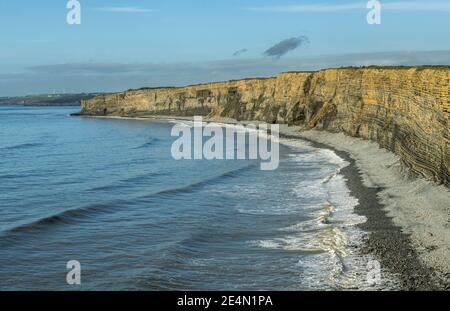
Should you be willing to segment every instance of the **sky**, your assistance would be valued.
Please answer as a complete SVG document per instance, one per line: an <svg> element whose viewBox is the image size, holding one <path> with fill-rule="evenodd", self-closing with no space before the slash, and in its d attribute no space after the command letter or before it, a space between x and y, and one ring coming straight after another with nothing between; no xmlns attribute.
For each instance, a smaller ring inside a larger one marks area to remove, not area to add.
<svg viewBox="0 0 450 311"><path fill-rule="evenodd" d="M36 0L32 1L0 0L0 97L30 94L61 92L104 92L125 90L131 88L180 85L258 76L270 76L282 71L299 70L314 70L323 68L356 65L391 65L450 64L450 1L381 0L381 25L368 25L366 18L369 11L366 6L368 1L352 0L131 0L81 0L81 25L69 25L66 21L68 0Z"/></svg>

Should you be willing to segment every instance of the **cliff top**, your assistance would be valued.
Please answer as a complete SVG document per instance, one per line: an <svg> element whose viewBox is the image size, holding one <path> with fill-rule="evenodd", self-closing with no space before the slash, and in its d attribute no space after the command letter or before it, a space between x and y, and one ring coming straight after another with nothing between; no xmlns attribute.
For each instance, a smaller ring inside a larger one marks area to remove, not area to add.
<svg viewBox="0 0 450 311"><path fill-rule="evenodd" d="M357 66L335 67L326 68L318 70L314 70L308 71L309 70L288 71L282 72L277 75L288 74L294 74L309 73L320 72L330 70L352 70L369 69L392 70L409 70L413 69L418 70L425 70L429 69L440 70L450 70L450 65L432 65L410 66L389 66L372 65L368 66ZM241 81L262 80L267 80L275 78L277 76L272 76L268 77L257 77L249 78L235 79L223 81L215 81L185 85L181 86L172 86L150 87L145 87L127 90L127 92L132 91L150 90L161 89L173 89L189 87L193 87L205 85L225 83Z"/></svg>

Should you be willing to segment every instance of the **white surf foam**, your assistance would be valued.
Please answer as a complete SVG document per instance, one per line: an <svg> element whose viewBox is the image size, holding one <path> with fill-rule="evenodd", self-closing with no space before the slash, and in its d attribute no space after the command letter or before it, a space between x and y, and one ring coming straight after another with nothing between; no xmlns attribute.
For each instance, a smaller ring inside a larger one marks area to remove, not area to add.
<svg viewBox="0 0 450 311"><path fill-rule="evenodd" d="M304 283L302 287L314 289L323 288L324 283L329 289L375 289L366 282L367 270L367 263L374 258L361 254L359 251L366 233L356 226L365 222L367 218L355 214L354 209L359 203L357 199L351 195L350 191L347 187L345 178L339 171L350 164L331 150L312 148L309 143L295 140L282 140L286 145L306 151L295 156L291 156L289 160L307 165L312 163L316 164L323 160L325 168L314 170L316 177L310 180L300 179L297 187L293 189L300 199L323 197L324 201L320 208L312 206L306 214L312 216L311 219L285 228L279 228L287 233L285 237L252 242L259 247L291 251L300 251L306 253L299 261L299 268L302 272L300 282ZM395 284L389 284L390 288L395 288Z"/></svg>

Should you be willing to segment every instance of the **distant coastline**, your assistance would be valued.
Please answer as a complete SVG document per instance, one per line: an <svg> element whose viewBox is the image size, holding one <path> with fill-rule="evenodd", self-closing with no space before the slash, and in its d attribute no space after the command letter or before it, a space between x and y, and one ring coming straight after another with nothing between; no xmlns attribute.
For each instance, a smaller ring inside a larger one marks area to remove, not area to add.
<svg viewBox="0 0 450 311"><path fill-rule="evenodd" d="M88 100L98 95L98 93L75 93L73 94L45 94L31 95L11 97L0 97L0 105L14 105L37 106L79 106L82 100Z"/></svg>

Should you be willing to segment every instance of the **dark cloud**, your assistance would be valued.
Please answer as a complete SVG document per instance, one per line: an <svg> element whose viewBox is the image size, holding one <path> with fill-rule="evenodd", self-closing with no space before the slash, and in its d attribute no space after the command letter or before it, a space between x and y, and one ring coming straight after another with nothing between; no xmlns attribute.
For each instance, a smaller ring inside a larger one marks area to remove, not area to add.
<svg viewBox="0 0 450 311"><path fill-rule="evenodd" d="M249 50L245 49L240 49L242 50L239 50L233 53L233 56L239 56L247 52Z"/></svg>
<svg viewBox="0 0 450 311"><path fill-rule="evenodd" d="M309 39L305 36L299 36L301 37L297 37L286 39L274 45L264 52L264 55L272 57L279 58L284 55L290 51L294 50L303 45L309 43Z"/></svg>
<svg viewBox="0 0 450 311"><path fill-rule="evenodd" d="M450 65L450 51L431 51L419 52L393 52L349 54L318 56L305 56L301 58L284 58L278 59L270 57L250 59L242 58L235 58L226 60L198 63L146 63L138 64L116 63L97 63L93 62L43 65L29 68L25 71L12 73L0 72L0 96L7 96L43 93L50 93L54 90L61 91L65 89L72 92L105 92L125 90L131 88L169 86L174 86L252 77L263 77L272 76L284 71L315 70L332 67L351 66L386 65Z"/></svg>

